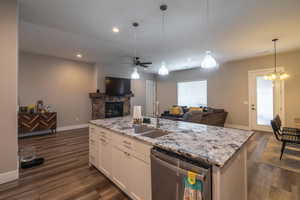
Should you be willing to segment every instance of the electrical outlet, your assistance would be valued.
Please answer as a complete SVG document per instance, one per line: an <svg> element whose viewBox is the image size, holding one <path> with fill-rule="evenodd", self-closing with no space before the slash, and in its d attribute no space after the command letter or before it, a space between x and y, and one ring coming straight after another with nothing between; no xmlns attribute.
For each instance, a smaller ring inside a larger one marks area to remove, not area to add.
<svg viewBox="0 0 300 200"><path fill-rule="evenodd" d="M79 121L79 118L77 117L74 119L77 121Z"/></svg>

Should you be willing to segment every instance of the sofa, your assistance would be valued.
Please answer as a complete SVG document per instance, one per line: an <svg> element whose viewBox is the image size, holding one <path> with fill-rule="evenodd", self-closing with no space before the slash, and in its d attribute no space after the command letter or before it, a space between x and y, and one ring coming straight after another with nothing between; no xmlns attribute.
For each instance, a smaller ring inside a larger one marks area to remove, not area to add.
<svg viewBox="0 0 300 200"><path fill-rule="evenodd" d="M178 121L183 121L197 123L210 125L224 127L225 122L228 114L224 109L217 109L209 107L205 107L204 106L203 111L199 111L195 110L189 111L189 109L185 107L182 108L183 112L179 115L173 115L169 113L171 112L166 111L160 116L163 118Z"/></svg>

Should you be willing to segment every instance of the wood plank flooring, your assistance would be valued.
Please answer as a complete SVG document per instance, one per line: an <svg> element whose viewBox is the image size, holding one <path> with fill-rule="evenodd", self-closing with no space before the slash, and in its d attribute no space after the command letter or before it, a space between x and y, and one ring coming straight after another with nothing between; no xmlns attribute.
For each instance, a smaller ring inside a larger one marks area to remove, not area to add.
<svg viewBox="0 0 300 200"><path fill-rule="evenodd" d="M94 200L98 199L103 200L129 200L129 198L123 193L112 183L94 168L88 168L88 129L81 129L77 130L61 132L53 135L39 136L19 140L19 146L32 145L36 147L37 155L45 158L45 164L34 168L24 170L20 170L20 179L12 182L0 185L0 200L4 199L11 200L36 200L40 199L45 200ZM300 200L300 174L259 162L260 157L268 141L272 135L267 133L256 133L249 144L248 159L248 200Z"/></svg>
<svg viewBox="0 0 300 200"><path fill-rule="evenodd" d="M29 169L24 170L20 170L20 179L6 184L0 185L0 199L15 200L36 200L40 199L45 200L92 200L96 199L107 200L126 200L129 198L124 194L105 177L94 168L89 168L88 163L88 129L82 129L78 130L62 132L53 135L39 136L19 140L19 146L32 145L36 147L37 155L45 158L45 162L43 165Z"/></svg>

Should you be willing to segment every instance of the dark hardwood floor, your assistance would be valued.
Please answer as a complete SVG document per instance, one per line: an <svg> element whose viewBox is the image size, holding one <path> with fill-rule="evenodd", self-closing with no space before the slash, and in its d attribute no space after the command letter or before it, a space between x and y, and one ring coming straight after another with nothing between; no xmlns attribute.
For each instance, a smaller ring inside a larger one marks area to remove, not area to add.
<svg viewBox="0 0 300 200"><path fill-rule="evenodd" d="M248 149L248 200L300 200L300 174L281 168L261 162L260 161L261 156L269 140L273 135L269 133L256 133L251 139ZM274 152L278 154L278 160L279 158L280 152Z"/></svg>
<svg viewBox="0 0 300 200"><path fill-rule="evenodd" d="M94 168L88 168L88 129L80 129L71 131L61 132L54 135L40 136L23 139L19 140L19 146L32 145L36 147L38 155L45 158L45 163L41 166L25 170L20 170L20 179L12 182L0 185L0 199L15 200L35 200L40 199L45 200L49 199L58 200L91 200L95 199L108 200L128 200L128 197L121 192L118 188ZM249 144L248 161L248 200L295 200L300 199L300 174L279 168L266 164L260 162L260 157L269 139L273 135L266 133L257 133L251 139Z"/></svg>
<svg viewBox="0 0 300 200"><path fill-rule="evenodd" d="M116 199L117 200L122 200L129 199L123 193L106 178L94 168L89 168L88 163L88 129L81 129L78 130L62 132L52 135L33 137L19 140L19 146L32 145L36 147L38 156L41 156L45 158L45 162L43 165L29 169L24 170L20 170L20 179L6 184L0 185L0 199L15 200L35 200L39 199L46 200L50 199L57 200L91 200L95 199L108 200Z"/></svg>

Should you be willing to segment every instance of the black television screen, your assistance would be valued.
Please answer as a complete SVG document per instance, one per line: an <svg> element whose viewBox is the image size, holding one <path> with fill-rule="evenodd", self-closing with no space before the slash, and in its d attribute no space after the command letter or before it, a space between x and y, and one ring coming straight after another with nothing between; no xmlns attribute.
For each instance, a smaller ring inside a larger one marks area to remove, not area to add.
<svg viewBox="0 0 300 200"><path fill-rule="evenodd" d="M128 94L130 94L131 90L131 81L130 79L120 78L110 77L106 77L105 80L105 90L107 95L114 96L120 96Z"/></svg>

